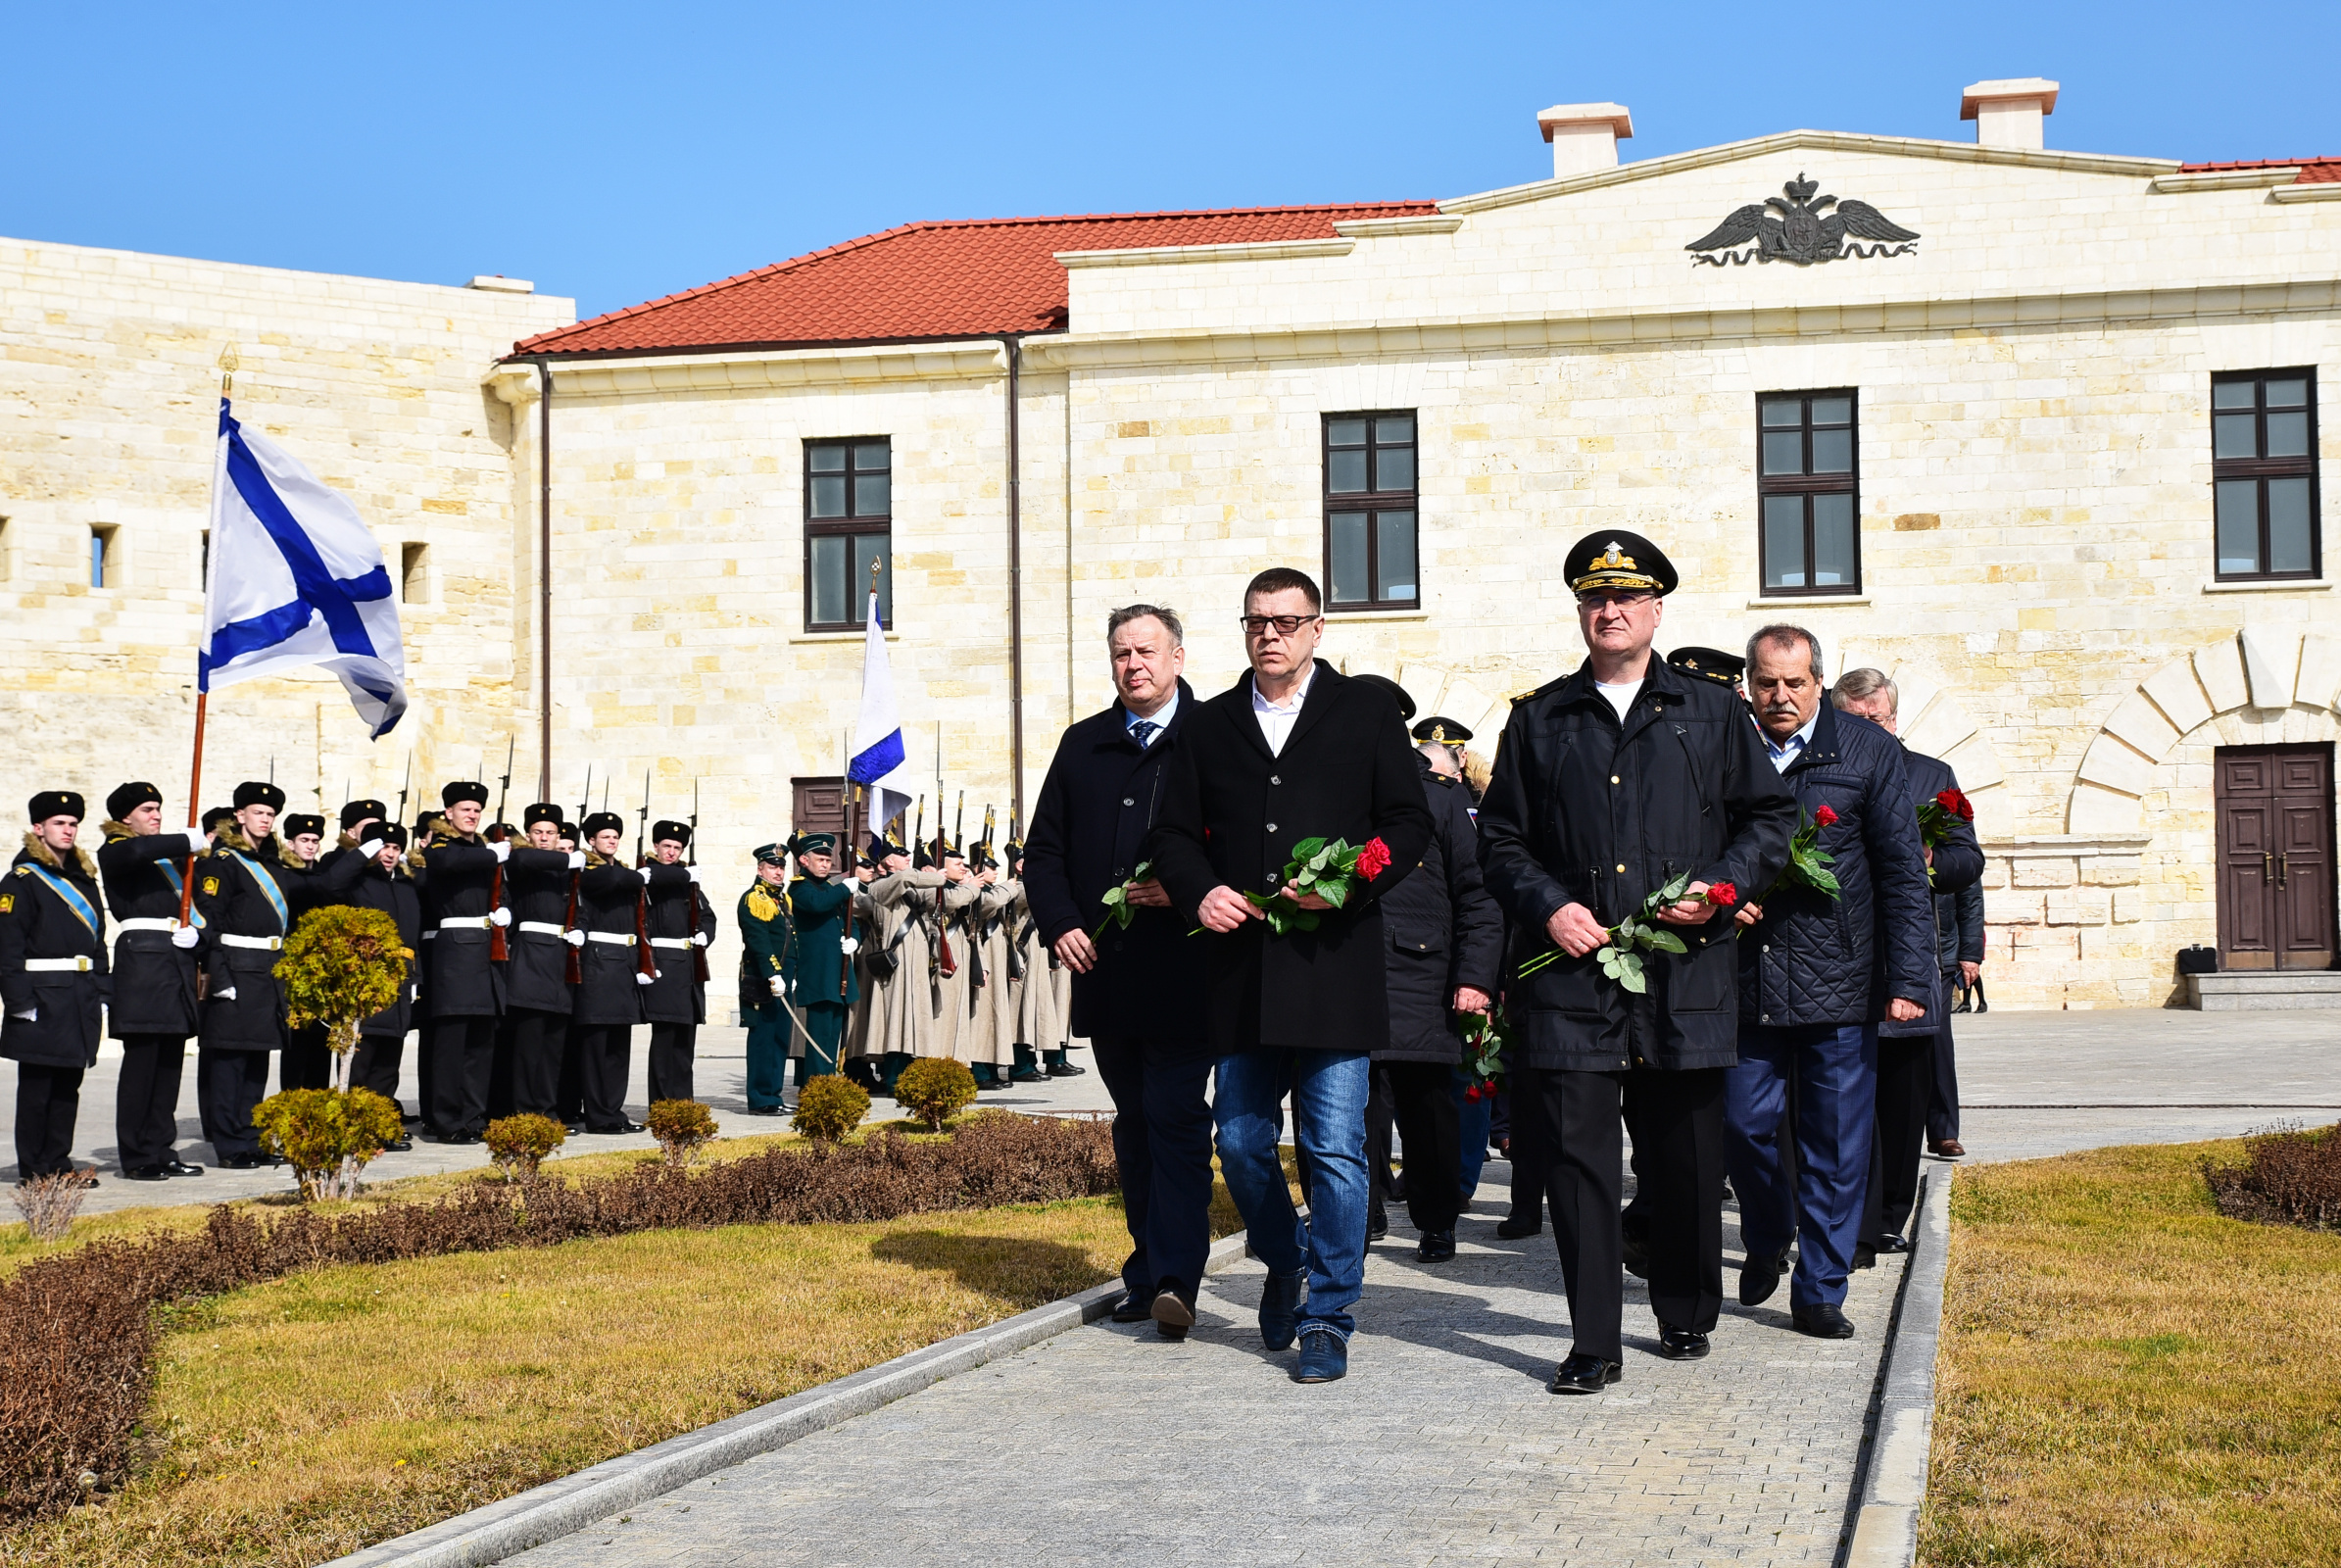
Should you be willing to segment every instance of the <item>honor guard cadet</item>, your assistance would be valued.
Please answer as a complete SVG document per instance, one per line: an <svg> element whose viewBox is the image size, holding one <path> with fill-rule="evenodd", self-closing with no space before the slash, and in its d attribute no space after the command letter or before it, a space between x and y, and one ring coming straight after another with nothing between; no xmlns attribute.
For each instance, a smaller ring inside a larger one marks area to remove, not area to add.
<svg viewBox="0 0 2341 1568"><path fill-rule="evenodd" d="M864 942L875 973L880 976L866 1050L877 1065L880 1093L891 1095L902 1069L917 1055L936 1054L926 1047L934 1035L935 912L946 885L944 873L928 862L923 851L913 856L898 840L873 837L871 851L878 872L867 893L876 913Z"/></svg>
<svg viewBox="0 0 2341 1568"><path fill-rule="evenodd" d="M640 945L645 929L643 877L618 858L624 822L615 812L595 812L579 824L585 838L584 866L578 877L575 924L587 939L579 950L579 979L574 992L570 1025L577 1059L584 1117L580 1130L599 1133L636 1133L644 1126L629 1119L625 1108L632 1028L644 1018L642 993L652 982L646 949Z"/></svg>
<svg viewBox="0 0 2341 1568"><path fill-rule="evenodd" d="M706 1021L707 986L702 974L705 952L717 928L713 908L700 890L697 869L682 863L692 831L686 823L661 819L652 827L653 862L643 870L648 887L647 932L657 972L645 995L645 1013L652 1025L649 1063L649 1101L692 1100L696 1029Z"/></svg>
<svg viewBox="0 0 2341 1568"><path fill-rule="evenodd" d="M303 891L297 858L275 838L275 823L284 793L270 782L249 781L236 786L232 818L219 825L211 855L198 862L195 901L205 925L205 961L197 1065L198 1096L205 1135L226 1169L249 1169L281 1159L262 1155L250 1111L266 1097L269 1054L285 1044L285 1000L282 983L273 974L286 936L304 909L297 901Z"/></svg>
<svg viewBox="0 0 2341 1568"><path fill-rule="evenodd" d="M977 983L978 956L968 928L985 887L969 863L963 845L945 841L938 859L947 884L934 895L934 935L935 945L933 1028L922 1054L968 1059L964 1046L970 1035L970 1019ZM976 1073L980 1088L985 1074Z"/></svg>
<svg viewBox="0 0 2341 1568"><path fill-rule="evenodd" d="M561 848L561 807L538 802L523 808L524 843L514 847L506 864L505 897L513 918L509 937L506 972L506 1025L511 1037L512 1096L513 1111L561 1118L560 1084L573 999L570 975L585 936L574 927L573 912L586 857Z"/></svg>
<svg viewBox="0 0 2341 1568"><path fill-rule="evenodd" d="M787 903L787 855L779 844L768 844L754 850L755 879L736 906L742 941L738 1001L747 1032L747 1102L751 1115L779 1115L783 1109L791 1022L784 1004L794 928Z"/></svg>
<svg viewBox="0 0 2341 1568"><path fill-rule="evenodd" d="M325 856L320 879L327 897L339 905L375 910L391 917L410 956L421 953L422 912L420 891L405 865L410 837L396 821L386 820L379 801L352 802L343 811L345 845ZM395 1002L363 1020L350 1067L349 1083L397 1102L406 1035L417 1022L418 958L409 956ZM414 1147L403 1133L387 1149L401 1152Z"/></svg>
<svg viewBox="0 0 2341 1568"><path fill-rule="evenodd" d="M506 1001L503 968L493 958L498 933L512 918L499 898L510 843L490 843L478 833L489 791L483 782L458 781L442 787L442 813L427 842L417 844L409 857L411 869L421 875L423 989L429 1015L425 1048L431 1058L430 1088L424 1112L429 1128L443 1144L475 1145L485 1125L497 1027Z"/></svg>
<svg viewBox="0 0 2341 1568"><path fill-rule="evenodd" d="M880 987L871 968L873 960L882 956L874 937L883 920L870 893L877 877L877 863L865 846L854 855L852 909L853 927L860 947L854 957L858 995L850 1014L840 1057L840 1071L870 1093L878 1094L883 1076L870 1050Z"/></svg>
<svg viewBox="0 0 2341 1568"><path fill-rule="evenodd" d="M117 936L108 1017L109 1030L124 1047L116 1102L116 1126L122 1172L134 1181L202 1174L202 1169L177 1156L175 1109L181 1084L186 1042L198 1028L198 951L202 936L192 909L184 926L179 919L187 865L211 847L208 833L163 833L162 796L152 783L130 782L110 794L97 860L108 906L116 919Z"/></svg>
<svg viewBox="0 0 2341 1568"><path fill-rule="evenodd" d="M970 1064L980 1088L1005 1088L1015 1073L1016 1004L1010 962L1011 939L1010 923L1021 889L1013 880L1004 879L990 842L980 840L975 849L975 878L981 890L966 916L973 972L965 1038L957 1054ZM1027 1073L1025 1081L1040 1081L1038 1070Z"/></svg>
<svg viewBox="0 0 2341 1568"><path fill-rule="evenodd" d="M1013 967L1017 994L1016 1061L1020 1079L1027 1068L1034 1069L1035 1078L1080 1076L1087 1070L1067 1061L1066 997L1069 973L1040 938L1023 878L1024 845L1010 840L1004 851L1010 873L1015 877L1018 893L1011 912Z"/></svg>
<svg viewBox="0 0 2341 1568"><path fill-rule="evenodd" d="M22 1182L73 1173L71 1152L83 1074L96 1061L109 970L96 863L76 845L84 799L72 791L43 791L28 802L29 829L6 878L0 878L0 999L6 1010L0 1025L0 1054L19 1063L15 1137Z"/></svg>
<svg viewBox="0 0 2341 1568"><path fill-rule="evenodd" d="M850 880L833 882L837 837L828 833L801 833L789 842L801 874L790 886L789 903L794 928L789 992L805 1022L806 1046L799 1064L797 1085L800 1091L812 1077L835 1072L847 1018L858 992L849 959L859 943L845 934L845 913L853 893Z"/></svg>
<svg viewBox="0 0 2341 1568"><path fill-rule="evenodd" d="M283 858L294 894L295 918L323 902L319 880L324 817L315 813L286 813L278 824L289 856ZM328 1089L332 1080L332 1054L322 1023L288 1029L286 1047L278 1058L279 1089Z"/></svg>

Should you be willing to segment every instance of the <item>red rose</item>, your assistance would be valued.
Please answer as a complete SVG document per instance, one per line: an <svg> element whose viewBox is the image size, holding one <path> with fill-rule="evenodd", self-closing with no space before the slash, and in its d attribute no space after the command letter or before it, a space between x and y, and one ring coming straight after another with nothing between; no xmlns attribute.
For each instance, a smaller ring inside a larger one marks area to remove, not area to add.
<svg viewBox="0 0 2341 1568"><path fill-rule="evenodd" d="M1838 816L1831 807L1825 803L1816 808L1813 814L1813 819L1820 827L1828 827L1836 823Z"/></svg>
<svg viewBox="0 0 2341 1568"><path fill-rule="evenodd" d="M1483 1098L1483 1092L1481 1086L1475 1083L1466 1088L1465 1097L1467 1101L1476 1102Z"/></svg>
<svg viewBox="0 0 2341 1568"><path fill-rule="evenodd" d="M1356 863L1358 874L1368 881L1376 879L1390 863L1390 855L1384 841L1377 837L1369 841L1360 851Z"/></svg>
<svg viewBox="0 0 2341 1568"><path fill-rule="evenodd" d="M1972 805L1958 789L1948 789L1938 793L1935 799L1936 805L1946 811L1957 815L1964 821L1974 821L1974 810Z"/></svg>
<svg viewBox="0 0 2341 1568"><path fill-rule="evenodd" d="M1738 896L1734 883L1727 882L1717 882L1709 887L1705 894L1706 902L1716 906L1729 907L1737 904Z"/></svg>

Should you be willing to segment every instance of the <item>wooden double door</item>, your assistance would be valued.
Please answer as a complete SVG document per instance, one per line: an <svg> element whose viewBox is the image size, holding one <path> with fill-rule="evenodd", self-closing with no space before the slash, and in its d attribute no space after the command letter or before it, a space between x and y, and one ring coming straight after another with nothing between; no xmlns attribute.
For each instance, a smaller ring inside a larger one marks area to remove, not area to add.
<svg viewBox="0 0 2341 1568"><path fill-rule="evenodd" d="M2335 956L2335 905L2333 750L2330 745L2220 747L2215 757L2215 797L2219 827L2219 943L2224 969L2330 969Z"/></svg>

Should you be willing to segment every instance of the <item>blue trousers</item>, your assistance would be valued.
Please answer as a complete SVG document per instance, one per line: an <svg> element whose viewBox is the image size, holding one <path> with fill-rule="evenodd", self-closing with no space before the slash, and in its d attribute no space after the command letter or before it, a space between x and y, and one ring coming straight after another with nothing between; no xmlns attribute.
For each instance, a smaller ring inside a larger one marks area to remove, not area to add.
<svg viewBox="0 0 2341 1568"><path fill-rule="evenodd" d="M1132 1250L1122 1268L1124 1286L1142 1300L1168 1287L1193 1304L1209 1255L1212 1118L1206 1093L1214 1060L1203 1049L1123 1037L1097 1036L1090 1041L1096 1063L1117 1110L1112 1131Z"/></svg>
<svg viewBox="0 0 2341 1568"><path fill-rule="evenodd" d="M1308 1274L1308 1297L1298 1319L1299 1330L1330 1329L1346 1341L1355 1328L1350 1309L1361 1295L1368 1196L1364 1115L1370 1083L1370 1056L1359 1053L1285 1048L1225 1055L1217 1063L1213 1109L1223 1177L1247 1227L1249 1247L1275 1274ZM1312 1168L1309 1217L1305 1225L1292 1205L1279 1152L1283 1128L1282 1102L1289 1088L1294 1099L1296 1143Z"/></svg>
<svg viewBox="0 0 2341 1568"><path fill-rule="evenodd" d="M1726 1073L1727 1164L1740 1202L1743 1242L1751 1258L1775 1253L1795 1239L1799 1253L1789 1292L1792 1305L1843 1303L1867 1190L1875 1110L1878 1047L1875 1029L1860 1025L1796 1027L1742 1026L1738 1036L1739 1062ZM1782 1170L1779 1134L1792 1086L1796 1099L1795 1132L1797 1166L1793 1191Z"/></svg>

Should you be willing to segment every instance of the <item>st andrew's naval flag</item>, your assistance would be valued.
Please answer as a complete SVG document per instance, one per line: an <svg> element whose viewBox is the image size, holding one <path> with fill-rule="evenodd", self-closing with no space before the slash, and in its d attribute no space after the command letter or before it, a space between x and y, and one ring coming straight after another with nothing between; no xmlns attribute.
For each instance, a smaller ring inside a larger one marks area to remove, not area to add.
<svg viewBox="0 0 2341 1568"><path fill-rule="evenodd" d="M399 616L382 552L350 500L318 481L302 463L264 436L244 429L221 398L215 478L205 629L199 660L199 691L312 665L329 669L341 679L359 714L376 739L393 728L408 706Z"/></svg>
<svg viewBox="0 0 2341 1568"><path fill-rule="evenodd" d="M882 828L902 814L910 805L905 748L896 703L880 615L878 594L870 594L865 638L865 658L860 705L848 778L869 790L872 808L868 820L873 828Z"/></svg>

